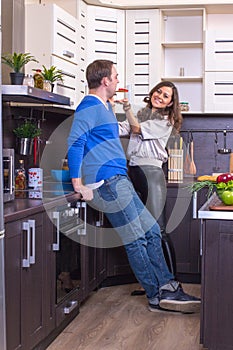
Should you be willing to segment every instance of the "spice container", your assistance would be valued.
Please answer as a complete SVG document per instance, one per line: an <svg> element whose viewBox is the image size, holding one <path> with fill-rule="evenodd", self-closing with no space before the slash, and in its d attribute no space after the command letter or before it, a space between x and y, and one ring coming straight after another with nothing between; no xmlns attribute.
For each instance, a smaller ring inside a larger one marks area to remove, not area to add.
<svg viewBox="0 0 233 350"><path fill-rule="evenodd" d="M24 78L23 83L23 85L28 85L26 86L34 87L34 79L32 75L31 74L27 74Z"/></svg>

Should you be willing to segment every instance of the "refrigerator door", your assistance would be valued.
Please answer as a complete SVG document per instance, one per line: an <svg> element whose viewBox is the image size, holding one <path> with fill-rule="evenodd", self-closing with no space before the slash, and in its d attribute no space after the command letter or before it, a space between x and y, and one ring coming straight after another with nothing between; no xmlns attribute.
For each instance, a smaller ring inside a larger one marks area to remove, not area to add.
<svg viewBox="0 0 233 350"><path fill-rule="evenodd" d="M4 258L4 217L3 210L4 212L3 197L3 168L2 159L3 161L2 152L3 147L2 142L2 136L0 139L0 346L1 350L6 350L6 328L5 305L5 281ZM2 94L0 90L0 135L2 135ZM1 56L2 40L1 16L1 15L0 13L0 54ZM1 63L0 65L0 89L1 89L2 84L1 67ZM0 1L0 10L1 12L1 0Z"/></svg>

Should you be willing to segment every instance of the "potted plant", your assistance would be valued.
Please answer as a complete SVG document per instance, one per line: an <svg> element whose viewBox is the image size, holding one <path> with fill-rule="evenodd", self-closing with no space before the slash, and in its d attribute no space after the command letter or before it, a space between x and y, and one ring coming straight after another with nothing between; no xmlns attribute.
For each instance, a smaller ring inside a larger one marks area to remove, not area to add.
<svg viewBox="0 0 233 350"><path fill-rule="evenodd" d="M19 150L19 154L26 155L28 155L32 153L33 144L34 138L40 136L41 132L41 129L37 127L38 126L34 123L26 120L23 124L14 129L13 132L16 136L17 140L17 147Z"/></svg>
<svg viewBox="0 0 233 350"><path fill-rule="evenodd" d="M14 71L10 73L11 80L11 84L16 85L21 85L23 82L24 77L24 73L22 71L25 65L30 62L33 61L38 63L38 62L34 56L33 56L29 53L18 53L14 52L13 54L7 53L2 55L2 63L6 64L7 65Z"/></svg>
<svg viewBox="0 0 233 350"><path fill-rule="evenodd" d="M42 65L43 69L41 73L44 79L44 82L48 81L51 85L51 91L53 91L54 83L56 81L61 81L62 83L64 82L63 77L64 73L63 75L62 71L63 70L57 69L57 67L53 65L50 68L46 68L45 65Z"/></svg>

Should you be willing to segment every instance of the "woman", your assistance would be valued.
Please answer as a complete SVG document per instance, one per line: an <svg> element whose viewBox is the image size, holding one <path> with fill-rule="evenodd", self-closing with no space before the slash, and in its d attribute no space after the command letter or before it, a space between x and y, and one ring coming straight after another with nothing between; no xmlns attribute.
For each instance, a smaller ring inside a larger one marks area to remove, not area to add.
<svg viewBox="0 0 233 350"><path fill-rule="evenodd" d="M171 241L165 230L166 225L164 208L166 199L166 182L164 172L162 168L163 164L167 162L168 156L166 149L167 142L172 133L178 134L182 123L182 116L180 112L178 90L172 82L164 81L159 83L150 91L149 96L143 100L148 104L138 112L135 118L127 98L120 101L123 105L123 110L125 111L127 120L119 123L120 136L130 135L130 138L127 150L127 156L129 160L129 175L137 192L146 206L159 223L161 230L164 254L170 271L175 275L175 255L173 246ZM132 292L133 295L144 294L141 290Z"/></svg>

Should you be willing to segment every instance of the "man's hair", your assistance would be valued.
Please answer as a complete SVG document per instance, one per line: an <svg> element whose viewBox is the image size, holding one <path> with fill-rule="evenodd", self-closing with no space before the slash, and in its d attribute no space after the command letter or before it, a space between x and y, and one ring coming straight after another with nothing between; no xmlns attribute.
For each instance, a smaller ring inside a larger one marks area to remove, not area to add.
<svg viewBox="0 0 233 350"><path fill-rule="evenodd" d="M104 77L108 77L111 81L111 78L113 62L109 60L96 60L89 64L86 70L86 77L88 85L88 88L91 89L98 88L101 84L101 82Z"/></svg>

